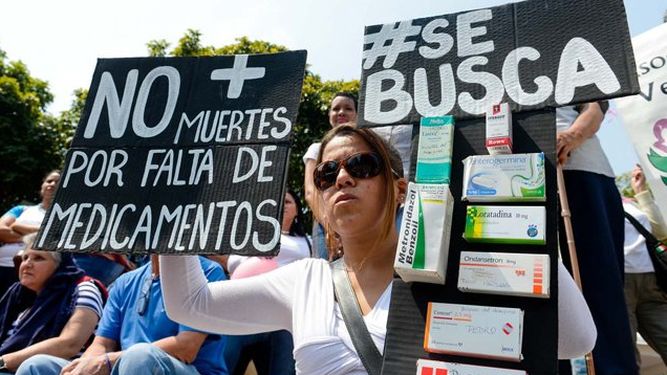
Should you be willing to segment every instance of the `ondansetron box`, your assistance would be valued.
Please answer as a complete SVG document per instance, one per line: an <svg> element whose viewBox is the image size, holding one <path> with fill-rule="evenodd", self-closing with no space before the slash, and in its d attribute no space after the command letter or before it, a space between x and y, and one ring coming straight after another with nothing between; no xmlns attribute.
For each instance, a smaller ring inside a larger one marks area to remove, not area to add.
<svg viewBox="0 0 667 375"><path fill-rule="evenodd" d="M440 303L429 302L427 316L424 340L424 349L429 352L469 356L474 357L514 361L519 362L522 358L521 349L524 311L516 308L510 308Z"/></svg>
<svg viewBox="0 0 667 375"><path fill-rule="evenodd" d="M548 298L550 293L550 269L549 254L529 254L486 252L478 252L462 251L459 266L458 289L464 292L474 292L492 294L512 295L543 298Z"/></svg>

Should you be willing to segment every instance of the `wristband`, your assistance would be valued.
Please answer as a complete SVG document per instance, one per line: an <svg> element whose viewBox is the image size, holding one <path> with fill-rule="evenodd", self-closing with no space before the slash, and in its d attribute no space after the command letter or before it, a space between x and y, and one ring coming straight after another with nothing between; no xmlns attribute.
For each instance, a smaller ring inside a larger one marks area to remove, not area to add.
<svg viewBox="0 0 667 375"><path fill-rule="evenodd" d="M107 353L105 353L105 360L110 373L112 372L112 366L111 362Z"/></svg>

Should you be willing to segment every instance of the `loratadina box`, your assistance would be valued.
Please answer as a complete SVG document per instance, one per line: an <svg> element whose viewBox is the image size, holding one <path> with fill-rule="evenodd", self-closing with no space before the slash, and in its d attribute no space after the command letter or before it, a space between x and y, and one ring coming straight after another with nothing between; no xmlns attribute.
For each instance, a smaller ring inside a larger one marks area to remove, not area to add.
<svg viewBox="0 0 667 375"><path fill-rule="evenodd" d="M538 206L481 206L476 205L467 207L465 228L463 237L469 242L516 244L545 244L545 231L546 211L544 207Z"/></svg>
<svg viewBox="0 0 667 375"><path fill-rule="evenodd" d="M439 303L429 302L424 340L424 349L429 352L469 356L474 357L505 360L519 362L522 358L521 350L523 325L523 311L516 308L509 308Z"/></svg>

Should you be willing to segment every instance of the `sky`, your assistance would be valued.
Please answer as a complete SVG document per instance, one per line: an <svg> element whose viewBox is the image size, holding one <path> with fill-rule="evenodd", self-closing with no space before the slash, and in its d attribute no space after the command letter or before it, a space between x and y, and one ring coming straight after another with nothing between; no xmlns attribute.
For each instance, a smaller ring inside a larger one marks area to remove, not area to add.
<svg viewBox="0 0 667 375"><path fill-rule="evenodd" d="M48 82L55 99L47 110L56 115L70 106L74 89L89 87L97 58L146 56L146 42L157 39L164 39L175 45L188 28L197 29L202 33L203 44L218 46L233 43L236 37L245 36L284 45L291 49L307 49L310 69L326 80L359 79L364 26L438 15L504 4L510 1L486 0L455 1L451 0L332 0L327 2L314 0L249 0L237 1L191 0L187 2L172 0L118 0L105 2L85 0L23 0L4 2L0 27L0 48L6 52L10 60L21 60L27 65L33 75ZM631 170L637 159L613 110L598 133L616 174ZM660 24L667 6L660 1L624 0L631 35L635 36Z"/></svg>

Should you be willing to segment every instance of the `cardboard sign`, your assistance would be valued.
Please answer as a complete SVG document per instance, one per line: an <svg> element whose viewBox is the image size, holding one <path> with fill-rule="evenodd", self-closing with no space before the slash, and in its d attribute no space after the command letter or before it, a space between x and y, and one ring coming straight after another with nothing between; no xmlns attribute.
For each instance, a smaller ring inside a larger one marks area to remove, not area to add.
<svg viewBox="0 0 667 375"><path fill-rule="evenodd" d="M278 54L224 56L200 58L152 58L102 59L98 61L84 111L65 164L60 185L53 204L46 214L36 244L40 249L85 252L232 253L248 255L275 254L279 244L284 188L292 126L296 119L306 59L305 50Z"/></svg>
<svg viewBox="0 0 667 375"><path fill-rule="evenodd" d="M619 0L593 0L584 2L577 0L531 0L490 8L366 27L363 47L359 126L373 126L418 123L420 118L453 114L457 120L482 116L491 105L508 102L513 112L560 106L633 94L639 91L623 2Z"/></svg>
<svg viewBox="0 0 667 375"><path fill-rule="evenodd" d="M635 149L657 204L663 217L667 217L667 65L667 24L662 24L632 39L635 54L638 64L638 74L641 90L638 95L615 100L617 106L628 135Z"/></svg>

